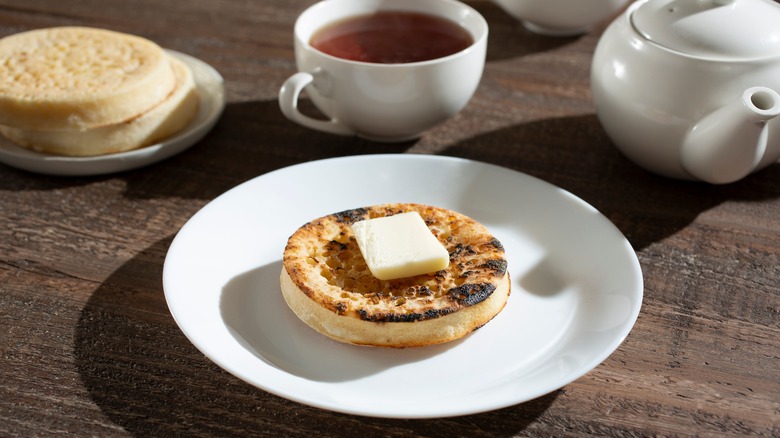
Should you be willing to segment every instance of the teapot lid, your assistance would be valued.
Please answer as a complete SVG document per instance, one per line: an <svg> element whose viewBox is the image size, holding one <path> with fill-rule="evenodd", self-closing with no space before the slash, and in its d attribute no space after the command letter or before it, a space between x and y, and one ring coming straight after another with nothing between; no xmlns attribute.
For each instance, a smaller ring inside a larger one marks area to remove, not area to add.
<svg viewBox="0 0 780 438"><path fill-rule="evenodd" d="M631 22L636 31L648 40L666 48L690 55L709 58L752 59L780 55L780 5L772 0L648 0L643 4L636 8L631 15Z"/></svg>

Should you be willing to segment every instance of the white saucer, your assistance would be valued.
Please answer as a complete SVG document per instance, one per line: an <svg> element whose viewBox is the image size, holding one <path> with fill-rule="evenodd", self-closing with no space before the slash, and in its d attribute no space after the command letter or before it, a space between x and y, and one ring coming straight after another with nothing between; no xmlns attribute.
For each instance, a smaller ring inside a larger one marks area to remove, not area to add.
<svg viewBox="0 0 780 438"><path fill-rule="evenodd" d="M0 162L15 167L29 171L51 175L80 176L107 174L138 168L166 159L187 149L199 141L216 123L225 106L224 80L214 68L192 56L169 50L167 51L184 62L192 69L200 99L199 112L186 128L174 136L160 143L139 149L125 152L93 157L67 157L36 152L16 145L0 135Z"/></svg>
<svg viewBox="0 0 780 438"><path fill-rule="evenodd" d="M643 297L642 273L635 253L620 231L595 209L572 194L533 177L493 165L449 157L417 155L369 155L316 161L277 170L244 183L210 202L184 225L168 249L163 272L163 284L170 311L186 337L212 361L236 376L264 390L306 404L340 412L379 417L424 418L472 414L517 404L549 393L579 378L607 358L625 340L637 317ZM513 290L505 309L488 324L461 340L437 346L402 350L375 349L342 344L324 337L301 322L284 303L279 284L282 255L288 236L307 221L333 212L387 202L417 202L453 209L484 223L506 247Z"/></svg>

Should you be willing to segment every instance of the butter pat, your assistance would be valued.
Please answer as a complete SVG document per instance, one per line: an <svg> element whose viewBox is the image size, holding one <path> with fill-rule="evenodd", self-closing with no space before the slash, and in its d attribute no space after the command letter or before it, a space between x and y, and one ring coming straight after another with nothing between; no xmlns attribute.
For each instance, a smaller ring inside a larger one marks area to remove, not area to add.
<svg viewBox="0 0 780 438"><path fill-rule="evenodd" d="M410 212L356 222L351 226L362 254L372 274L380 280L388 280L435 272L447 268L449 264L449 255L447 251L430 230L417 212Z"/></svg>

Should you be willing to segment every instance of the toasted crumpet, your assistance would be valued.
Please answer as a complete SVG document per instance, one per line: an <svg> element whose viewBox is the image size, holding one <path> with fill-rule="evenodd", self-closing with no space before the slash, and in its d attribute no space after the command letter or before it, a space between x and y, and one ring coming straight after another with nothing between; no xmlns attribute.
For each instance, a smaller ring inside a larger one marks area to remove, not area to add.
<svg viewBox="0 0 780 438"><path fill-rule="evenodd" d="M333 339L350 344L401 348L437 344L461 338L487 323L503 309L510 294L510 284L504 249L500 242L480 223L457 212L432 206L399 203L380 205L340 212L316 219L302 226L289 239L284 252L280 282L284 299L295 314L310 327ZM449 268L437 272L387 281L378 280L369 271L351 229L351 223L361 220L392 215L417 210L431 231L450 253Z"/></svg>

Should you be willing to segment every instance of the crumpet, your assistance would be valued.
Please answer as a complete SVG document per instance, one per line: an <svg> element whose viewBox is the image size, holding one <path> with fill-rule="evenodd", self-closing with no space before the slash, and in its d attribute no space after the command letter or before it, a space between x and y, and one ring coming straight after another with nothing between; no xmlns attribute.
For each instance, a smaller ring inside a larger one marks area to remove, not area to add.
<svg viewBox="0 0 780 438"><path fill-rule="evenodd" d="M176 80L166 53L158 45L144 38L113 31L84 27L55 27L19 33L0 39L0 125L29 130L82 130L123 122L138 116L163 101L173 91Z"/></svg>
<svg viewBox="0 0 780 438"><path fill-rule="evenodd" d="M40 152L68 156L93 156L128 151L153 144L179 131L187 125L197 113L199 100L193 75L188 66L173 56L167 55L174 73L176 84L174 90L159 103L147 111L129 120L85 130L61 131L35 130L20 129L9 126L0 126L0 133L18 145Z"/></svg>
<svg viewBox="0 0 780 438"><path fill-rule="evenodd" d="M280 281L284 299L295 314L310 327L331 338L342 342L360 345L402 348L437 344L461 338L487 323L504 308L510 293L510 283L503 245L481 224L466 216L450 210L426 205L400 203L380 205L340 212L316 219L300 227L289 239L285 249ZM357 221L393 215L411 211L418 212L434 235L449 252L450 262L446 269L432 273L391 280L380 280L371 275L350 226Z"/></svg>

